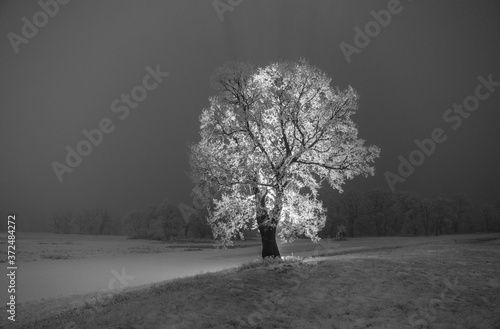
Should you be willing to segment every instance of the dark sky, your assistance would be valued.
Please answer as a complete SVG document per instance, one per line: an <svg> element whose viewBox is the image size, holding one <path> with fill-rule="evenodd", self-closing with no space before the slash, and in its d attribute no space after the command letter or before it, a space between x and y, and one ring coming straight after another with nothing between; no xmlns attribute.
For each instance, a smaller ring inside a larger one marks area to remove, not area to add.
<svg viewBox="0 0 500 329"><path fill-rule="evenodd" d="M274 61L306 59L329 74L333 84L344 88L351 84L360 94L360 108L354 119L358 124L361 137L381 148L382 152L375 165L377 174L369 179L358 178L346 185L347 189L389 188L383 173L389 171L397 175L400 155L407 159L416 146L413 140L429 138L435 128L442 128L448 138L403 182L395 184L396 190L413 190L429 197L467 192L476 202L494 202L500 198L500 86L495 86L487 99L479 101L479 107L455 129L443 120L443 114L454 105L475 94L479 75L500 82L500 2L493 0L461 0L419 1L401 0L400 4L388 0L284 1L245 0L219 17L212 1L72 1L59 7L59 11L44 23L37 1L0 1L0 98L1 114L0 209L3 216L11 212L16 213L25 230L43 229L53 210L103 207L120 217L130 210L141 210L164 199L190 204L191 183L186 174L188 167L187 143L199 141L199 116L212 92L208 84L208 76L226 60L244 60L261 67ZM58 180L51 165L54 160L64 164L68 145L74 149L85 137L81 131L95 129L103 118L109 118L115 128L72 172L63 174L63 182ZM158 64L161 71L170 73L122 120L111 108L112 102L143 83L147 65L154 70ZM384 10L394 5L395 11L386 27L374 31L369 44L347 60L339 46L343 42L354 46L355 27L362 29L375 18L369 12ZM37 34L17 45L17 54L9 38L9 32L23 37L23 17L33 23L33 15L41 22Z"/></svg>

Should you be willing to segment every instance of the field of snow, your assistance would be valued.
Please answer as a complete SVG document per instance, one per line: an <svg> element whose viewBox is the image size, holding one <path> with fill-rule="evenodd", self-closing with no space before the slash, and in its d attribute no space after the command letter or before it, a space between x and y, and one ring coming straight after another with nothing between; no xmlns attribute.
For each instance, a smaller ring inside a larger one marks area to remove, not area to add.
<svg viewBox="0 0 500 329"><path fill-rule="evenodd" d="M93 296L111 296L126 289L139 288L145 285L207 272L213 272L236 267L260 257L261 248L259 238L235 242L235 247L228 249L215 249L210 241L198 242L168 243L145 240L132 240L117 236L101 236L67 235L40 233L18 233L16 241L16 255L18 269L16 275L16 299L21 311L33 308L47 307L47 313L72 305L78 306ZM465 238L471 238L471 235L449 235L437 237L386 237L356 238L340 241L325 239L316 244L307 239L279 245L282 256L293 255L302 257L328 255L356 254L363 252L439 243L448 243ZM0 260L5 266L6 244L2 239ZM1 276L0 285L5 288L8 284L6 276ZM2 292L2 302L7 301L6 296ZM20 311L19 318L24 315Z"/></svg>
<svg viewBox="0 0 500 329"><path fill-rule="evenodd" d="M29 301L101 291L112 291L207 272L211 272L234 267L260 257L261 248L259 238L235 242L235 248L227 249L215 249L211 241L200 243L188 242L174 244L148 240L134 240L121 236L95 236L85 235L19 232L16 239L17 281L16 297L18 303ZM299 240L279 245L282 256L293 254L304 257L321 254L328 251L339 253L354 252L358 250L419 244L443 239L448 240L458 236L444 236L440 237L426 237L356 238L343 241L322 240L318 245L307 239ZM3 288L7 286L7 276L1 276L0 283ZM2 244L1 253L3 262L5 258L6 245Z"/></svg>

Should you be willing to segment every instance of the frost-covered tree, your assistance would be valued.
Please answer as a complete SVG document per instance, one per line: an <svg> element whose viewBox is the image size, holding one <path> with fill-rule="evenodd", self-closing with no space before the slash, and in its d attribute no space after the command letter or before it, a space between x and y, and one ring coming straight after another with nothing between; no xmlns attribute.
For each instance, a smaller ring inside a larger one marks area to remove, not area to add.
<svg viewBox="0 0 500 329"><path fill-rule="evenodd" d="M215 237L224 245L231 244L231 238L250 226L260 231L262 242L262 257L280 257L276 241L277 232L283 241L290 241L303 234L315 241L319 240L317 233L325 223L325 210L317 197L320 186L326 180L332 188L340 190L345 181L359 175L373 175L375 169L369 165L380 155L377 146L365 146L351 117L358 110L358 95L351 86L344 90L330 86L331 79L324 73L304 60L296 62L278 62L255 70L248 64L231 62L218 69L210 80L217 93L209 99L210 104L201 113L201 142L191 146L191 158L192 178L195 184L194 193L208 204L213 201L209 220Z"/></svg>

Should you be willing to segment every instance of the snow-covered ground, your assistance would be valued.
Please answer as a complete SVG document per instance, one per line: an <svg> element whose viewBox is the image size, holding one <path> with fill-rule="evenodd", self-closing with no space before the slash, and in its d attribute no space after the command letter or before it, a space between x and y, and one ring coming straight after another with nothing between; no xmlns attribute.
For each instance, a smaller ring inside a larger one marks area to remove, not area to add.
<svg viewBox="0 0 500 329"><path fill-rule="evenodd" d="M16 303L102 291L107 294L117 292L126 287L133 287L196 274L226 269L259 258L261 250L260 241L256 239L240 242L241 248L227 249L206 248L198 251L194 242L187 245L174 245L145 240L130 240L123 237L109 236L60 235L44 233L19 233L16 242L17 261L16 282ZM360 238L343 241L322 240L321 244L315 244L308 240L301 240L279 245L282 256L293 254L305 257L320 254L327 249L343 252L371 248L392 247L397 245L420 244L436 237L421 238L393 238L389 239L369 238ZM3 291L8 285L8 276L2 274L0 282ZM5 260L6 243L1 242L1 260ZM2 291L2 303L7 296ZM452 239L453 235L441 238Z"/></svg>
<svg viewBox="0 0 500 329"><path fill-rule="evenodd" d="M171 245L145 240L129 240L124 237L102 236L63 235L36 233L19 233L16 240L16 299L17 303L28 301L100 291L113 293L125 287L131 287L200 273L228 268L257 257L260 251L259 246L223 250L215 248L187 251L196 244L188 244L186 249L179 245ZM8 285L8 277L2 274L0 284L3 291ZM2 244L1 260L5 259L6 244ZM7 297L2 291L2 302Z"/></svg>

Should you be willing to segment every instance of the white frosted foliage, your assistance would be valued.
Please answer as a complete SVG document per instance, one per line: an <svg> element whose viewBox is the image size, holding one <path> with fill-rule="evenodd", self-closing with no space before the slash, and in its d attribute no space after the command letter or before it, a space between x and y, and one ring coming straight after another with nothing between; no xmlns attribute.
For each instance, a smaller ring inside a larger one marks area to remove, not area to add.
<svg viewBox="0 0 500 329"><path fill-rule="evenodd" d="M344 90L330 86L331 79L324 73L304 60L296 62L280 62L255 70L247 63L229 63L216 71L212 78L212 84L217 93L209 99L209 106L203 110L200 119L200 142L191 146L191 176L195 184L194 193L211 205L209 221L216 237L225 245L230 244L230 239L245 229L265 225L276 225L281 240L290 241L302 233L314 240L318 240L318 232L325 224L325 210L316 195L324 180L334 189L340 190L345 181L359 175L374 175L374 169L370 165L381 151L375 146L364 146L364 140L357 137L357 128L351 117L358 109L356 91L350 86Z"/></svg>

